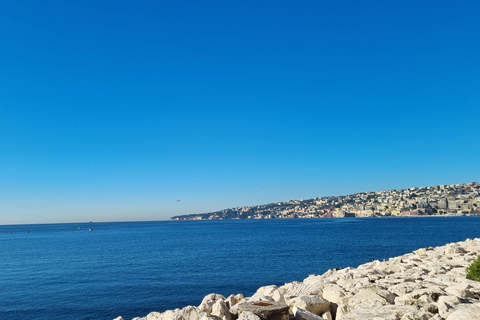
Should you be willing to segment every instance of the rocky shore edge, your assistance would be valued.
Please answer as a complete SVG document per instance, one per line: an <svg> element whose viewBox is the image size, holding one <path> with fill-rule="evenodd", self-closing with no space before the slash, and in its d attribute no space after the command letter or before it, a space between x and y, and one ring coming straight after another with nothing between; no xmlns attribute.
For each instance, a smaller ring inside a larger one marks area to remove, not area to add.
<svg viewBox="0 0 480 320"><path fill-rule="evenodd" d="M480 237L437 247L422 248L410 253L383 261L376 260L353 268L327 270L323 275L311 275L301 282L296 281L280 286L272 285L261 287L252 297L245 297L241 294L227 296L212 293L206 296L198 307L188 306L182 309L169 310L162 313L153 312L144 317L137 317L132 320L297 320L356 320L360 319L389 320L467 320L480 319L480 282L466 279L466 268L480 253ZM121 316L114 320L124 320Z"/></svg>

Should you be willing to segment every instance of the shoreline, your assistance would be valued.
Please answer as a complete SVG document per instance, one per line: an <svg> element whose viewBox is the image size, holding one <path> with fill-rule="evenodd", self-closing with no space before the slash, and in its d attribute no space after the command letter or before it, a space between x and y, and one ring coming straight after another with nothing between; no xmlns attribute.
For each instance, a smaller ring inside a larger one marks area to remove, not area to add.
<svg viewBox="0 0 480 320"><path fill-rule="evenodd" d="M198 307L188 306L182 309L168 310L164 312L151 312L147 316L134 318L131 320L175 320L179 319L198 320L254 320L275 319L318 320L322 319L335 320L372 319L376 317L387 320L398 320L423 319L446 320L480 319L480 282L465 279L465 269L480 253L480 237L436 247L423 248L383 261L376 260L360 265L356 268L331 269L321 275L311 275L302 281L293 281L282 286L270 285L259 288L253 296L244 298L242 294L231 295L227 297L217 294L207 295ZM274 307L282 309L283 315L266 315L261 312ZM124 320L121 316L114 320Z"/></svg>

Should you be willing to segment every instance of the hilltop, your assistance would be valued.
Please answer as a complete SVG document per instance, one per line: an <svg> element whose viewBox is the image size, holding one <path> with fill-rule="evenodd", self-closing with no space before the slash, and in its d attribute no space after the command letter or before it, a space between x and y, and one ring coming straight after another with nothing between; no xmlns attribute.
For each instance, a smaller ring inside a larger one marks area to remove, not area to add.
<svg viewBox="0 0 480 320"><path fill-rule="evenodd" d="M467 184L441 185L428 187L415 187L399 190L394 189L377 192L365 192L342 196L321 197L304 200L292 200L261 205L231 208L214 212L176 216L172 217L171 220L205 220L228 219L260 219L283 218L305 218L393 216L442 215L480 214L480 185L476 182L471 182Z"/></svg>

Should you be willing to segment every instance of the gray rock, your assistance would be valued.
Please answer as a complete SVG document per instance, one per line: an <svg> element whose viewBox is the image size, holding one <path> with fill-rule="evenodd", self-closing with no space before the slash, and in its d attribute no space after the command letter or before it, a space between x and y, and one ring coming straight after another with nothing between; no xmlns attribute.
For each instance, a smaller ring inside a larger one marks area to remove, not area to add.
<svg viewBox="0 0 480 320"><path fill-rule="evenodd" d="M235 307L237 308L239 316L244 312L248 311L253 313L263 320L289 320L289 308L286 304L282 303L274 302L244 302L236 305Z"/></svg>

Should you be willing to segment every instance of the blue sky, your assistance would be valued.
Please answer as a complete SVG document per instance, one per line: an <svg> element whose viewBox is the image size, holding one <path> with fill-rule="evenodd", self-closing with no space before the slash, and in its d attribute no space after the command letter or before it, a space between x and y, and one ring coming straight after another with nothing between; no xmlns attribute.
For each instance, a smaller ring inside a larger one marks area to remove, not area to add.
<svg viewBox="0 0 480 320"><path fill-rule="evenodd" d="M0 224L167 219L174 215L214 211L239 206L388 189L480 181L480 18L480 1L303 1L52 1L4 1L0 5Z"/></svg>

